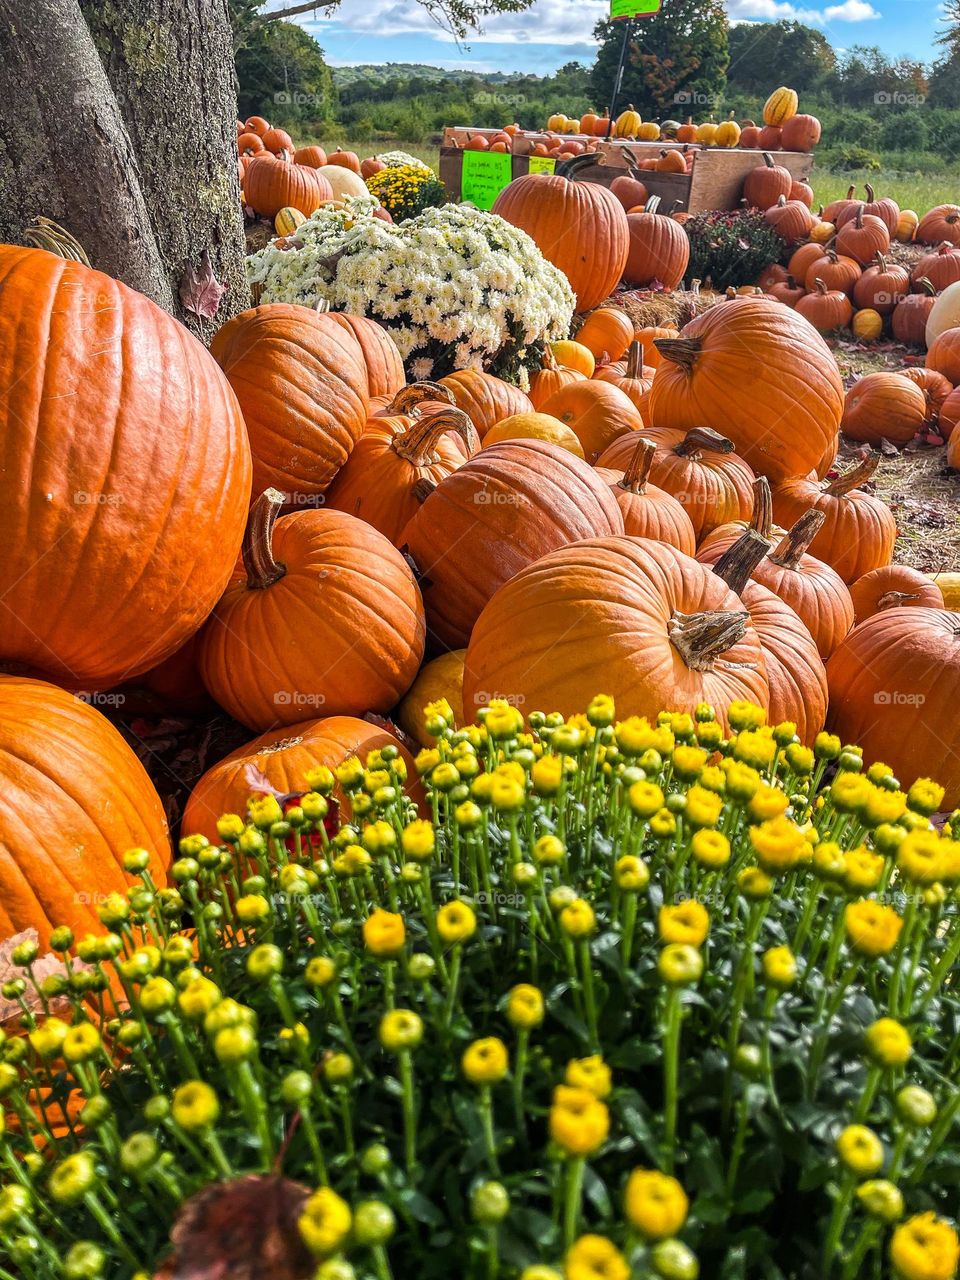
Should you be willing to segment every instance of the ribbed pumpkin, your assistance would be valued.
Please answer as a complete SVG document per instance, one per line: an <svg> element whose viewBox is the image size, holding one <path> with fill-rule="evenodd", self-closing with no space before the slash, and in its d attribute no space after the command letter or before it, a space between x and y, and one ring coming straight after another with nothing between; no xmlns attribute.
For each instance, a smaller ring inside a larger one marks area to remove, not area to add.
<svg viewBox="0 0 960 1280"><path fill-rule="evenodd" d="M163 806L139 760L110 722L87 702L44 682L12 676L0 676L0 786L4 798L0 816L0 940L31 927L37 931L42 952L46 951L51 929L65 923L78 935L104 932L96 910L104 894L125 892L131 883L121 864L126 850L145 847L151 855L150 871L159 885L164 885L172 853Z"/></svg>
<svg viewBox="0 0 960 1280"><path fill-rule="evenodd" d="M609 361L619 360L624 354L634 338L634 324L625 311L618 307L609 306L600 308L590 313L576 334L576 341L589 349L598 362L604 357Z"/></svg>
<svg viewBox="0 0 960 1280"><path fill-rule="evenodd" d="M813 288L797 301L795 310L821 334L829 333L848 327L853 315L853 308L847 293L840 290L828 288L823 279L818 278L813 281Z"/></svg>
<svg viewBox="0 0 960 1280"><path fill-rule="evenodd" d="M847 392L840 430L851 439L876 445L885 439L891 443L903 445L912 440L923 425L926 415L926 401L923 391L912 381L897 373L875 372L858 379Z"/></svg>
<svg viewBox="0 0 960 1280"><path fill-rule="evenodd" d="M439 384L452 393L454 405L468 415L482 441L490 427L512 415L532 412L534 407L529 397L516 386L479 369L464 369L447 375L439 380Z"/></svg>
<svg viewBox="0 0 960 1280"><path fill-rule="evenodd" d="M625 533L630 536L642 537L668 543L688 555L695 555L696 533L687 512L677 498L649 482L649 471L656 453L656 446L653 441L641 438L636 441L633 454L623 470L614 470L597 467L597 471L609 482L622 514Z"/></svg>
<svg viewBox="0 0 960 1280"><path fill-rule="evenodd" d="M815 148L821 137L821 123L814 115L796 113L783 122L781 140L783 150L809 153Z"/></svg>
<svg viewBox="0 0 960 1280"><path fill-rule="evenodd" d="M642 122L642 117L635 109L632 103L616 118L612 131L612 136L618 138L636 138Z"/></svg>
<svg viewBox="0 0 960 1280"><path fill-rule="evenodd" d="M932 608L893 608L872 616L855 628L827 663L830 699L828 728L845 742L855 742L863 751L865 765L879 760L890 766L905 789L918 777L934 777L946 788L942 806L947 811L960 803L960 723L955 710L960 692L960 620L955 613Z"/></svg>
<svg viewBox="0 0 960 1280"><path fill-rule="evenodd" d="M946 241L931 252L923 255L912 268L911 279L915 284L924 278L929 279L935 290L941 291L960 280L960 248Z"/></svg>
<svg viewBox="0 0 960 1280"><path fill-rule="evenodd" d="M508 442L487 448L448 477L429 495L408 525L403 539L419 571L431 638L444 648L465 646L478 615L496 590L519 570L550 551L583 538L623 533L623 522L618 505L602 477L572 453L542 441L530 440L519 443ZM499 682L490 689L510 689L509 684Z"/></svg>
<svg viewBox="0 0 960 1280"><path fill-rule="evenodd" d="M575 181L558 175L533 174L521 177L512 182L501 192L491 211L528 233L546 258L565 274L577 298L577 309L582 312L596 307L611 293L623 274L629 247L627 216L618 200L601 184Z"/></svg>
<svg viewBox="0 0 960 1280"><path fill-rule="evenodd" d="M937 574L935 579L943 597L945 607L952 611L960 611L960 572L945 572Z"/></svg>
<svg viewBox="0 0 960 1280"><path fill-rule="evenodd" d="M284 207L291 207L310 217L325 201L333 198L333 191L323 172L303 165L281 162L270 156L256 156L247 167L244 182L245 202L260 216L274 218Z"/></svg>
<svg viewBox="0 0 960 1280"><path fill-rule="evenodd" d="M350 456L325 495L324 508L345 512L369 523L396 546L407 523L418 509L422 490L438 483L478 451L479 441L469 418L460 410L447 408L422 418L395 412L371 418Z"/></svg>
<svg viewBox="0 0 960 1280"><path fill-rule="evenodd" d="M353 198L369 198L370 193L359 173L338 163L334 163L332 155L326 166L319 172L330 187L334 198L343 200Z"/></svg>
<svg viewBox="0 0 960 1280"><path fill-rule="evenodd" d="M924 394L926 407L923 426L937 426L942 408L955 389L945 376L935 370L914 366L897 371L900 375L915 383Z"/></svg>
<svg viewBox="0 0 960 1280"><path fill-rule="evenodd" d="M810 746L824 724L827 707L827 682L825 669L814 638L796 611L773 591L750 577L751 571L767 555L768 543L749 529L713 566L713 572L735 592L749 613L751 623L760 641L769 693L768 719L771 724L792 722L802 742ZM799 598L803 592L803 584L791 588Z"/></svg>
<svg viewBox="0 0 960 1280"><path fill-rule="evenodd" d="M636 207L645 205L649 194L646 184L640 178L641 170L634 168L629 175L621 175L613 179L609 189L621 204L626 213Z"/></svg>
<svg viewBox="0 0 960 1280"><path fill-rule="evenodd" d="M897 304L891 319L891 331L895 340L906 345L917 346L924 346L927 321L936 301L935 289L929 280L919 281L920 291L909 295Z"/></svg>
<svg viewBox="0 0 960 1280"><path fill-rule="evenodd" d="M733 452L733 443L710 429L696 428L687 432L663 428L645 429L643 435L656 445L656 452L649 466L648 474L653 483L675 497L685 509L692 523L698 541L720 524L750 517L753 507L753 485L755 477L747 464ZM598 467L611 469L628 467L634 455L634 444L630 437L623 437L606 450L598 460Z"/></svg>
<svg viewBox="0 0 960 1280"><path fill-rule="evenodd" d="M774 489L774 514L779 523L789 527L812 506L826 515L825 523L810 545L811 554L831 565L849 586L868 571L891 563L897 532L896 522L890 508L880 499L856 487L872 477L879 462L879 455L873 454L864 459L847 473L832 481L818 482L805 477L795 477Z"/></svg>
<svg viewBox="0 0 960 1280"><path fill-rule="evenodd" d="M908 209L901 209L894 238L901 243L909 243L913 242L919 223L919 216L915 211Z"/></svg>
<svg viewBox="0 0 960 1280"><path fill-rule="evenodd" d="M942 204L930 210L920 219L916 232L915 238L922 243L936 245L945 241L960 247L960 205L952 204Z"/></svg>
<svg viewBox="0 0 960 1280"><path fill-rule="evenodd" d="M642 364L643 348L639 342L635 341L630 344L626 365L611 365L599 368L594 375L596 380L605 381L615 386L626 395L642 417L647 409L655 369Z"/></svg>
<svg viewBox="0 0 960 1280"><path fill-rule="evenodd" d="M583 373L559 364L548 345L544 351L541 368L530 376L529 399L535 410L540 411L544 403L559 389L585 377Z"/></svg>
<svg viewBox="0 0 960 1280"><path fill-rule="evenodd" d="M231 319L214 337L210 348L238 396L247 428L254 460L254 492L276 487L287 494L323 494L359 439L367 420L368 382L363 352L351 332L332 316L290 304L274 303L251 309Z"/></svg>
<svg viewBox="0 0 960 1280"><path fill-rule="evenodd" d="M402 358L396 344L387 329L376 321L367 317L338 312L329 312L330 319L350 332L360 346L367 375L369 397L394 396L405 386L406 378Z"/></svg>
<svg viewBox="0 0 960 1280"><path fill-rule="evenodd" d="M865 269L853 287L853 300L858 308L870 308L885 316L891 314L897 305L910 291L910 278L906 268L896 263L890 262L882 254L878 254L875 262Z"/></svg>
<svg viewBox="0 0 960 1280"><path fill-rule="evenodd" d="M849 257L864 266L873 260L877 254L885 254L890 248L890 234L884 222L873 214L865 214L861 204L855 215L851 217L839 227L835 239L835 246L838 254Z"/></svg>
<svg viewBox="0 0 960 1280"><path fill-rule="evenodd" d="M807 205L802 201L781 196L776 203L764 212L764 219L781 237L788 245L795 244L806 239L817 221Z"/></svg>
<svg viewBox="0 0 960 1280"><path fill-rule="evenodd" d="M584 458L583 448L577 436L570 427L548 414L539 412L526 412L508 417L489 430L484 438L483 447L488 448L503 442L535 439L547 441L571 452L580 458Z"/></svg>
<svg viewBox="0 0 960 1280"><path fill-rule="evenodd" d="M303 794L308 788L306 777L311 771L322 766L333 771L347 759L356 755L364 763L369 752L388 746L397 748L407 767L407 792L416 802L422 800L422 792L413 759L400 740L377 723L348 716L333 716L305 721L268 732L235 750L208 770L196 784L186 806L182 823L183 834L200 834L217 844L220 840L216 826L218 818L230 812L246 817L248 800L274 791L282 796ZM333 792L334 798L350 817L349 798L338 785Z"/></svg>
<svg viewBox="0 0 960 1280"><path fill-rule="evenodd" d="M771 591L794 610L814 640L821 658L826 660L847 634L854 622L854 608L849 589L832 567L808 553L807 549L824 521L824 513L813 510L801 517L776 545L770 548L751 571L751 578ZM703 563L717 563L730 547L715 543L713 548L702 548L697 557Z"/></svg>
<svg viewBox="0 0 960 1280"><path fill-rule="evenodd" d="M656 369L663 363L663 357L656 344L659 339L679 337L679 330L671 326L648 326L636 331L635 338L641 344L643 365Z"/></svg>
<svg viewBox="0 0 960 1280"><path fill-rule="evenodd" d="M764 104L762 117L766 125L781 127L797 113L798 105L798 94L791 88L781 86L773 91Z"/></svg>
<svg viewBox="0 0 960 1280"><path fill-rule="evenodd" d="M678 339L659 339L657 345L665 360L655 378L650 400L651 420L659 426L682 430L708 425L733 441L737 451L753 469L776 480L802 474L816 466L836 435L843 409L843 383L830 349L809 323L791 309L751 298L740 298L708 309L686 326Z"/></svg>
<svg viewBox="0 0 960 1280"><path fill-rule="evenodd" d="M433 747L437 740L426 731L424 712L425 706L445 698L453 712L455 726L462 726L464 722L462 691L466 649L458 649L443 653L423 665L410 689L396 709L394 718L399 729L422 747Z"/></svg>
<svg viewBox="0 0 960 1280"><path fill-rule="evenodd" d="M659 213L660 197L650 196L643 213L632 213L627 216L629 235L629 253L622 272L626 283L635 286L646 286L657 280L667 289L674 289L681 281L689 263L690 242L682 226L669 216Z"/></svg>
<svg viewBox="0 0 960 1280"><path fill-rule="evenodd" d="M838 218L842 217L846 210L851 207L855 209L861 202L855 198L856 186L851 184L847 190L846 196L831 202L822 210L821 216L824 220L836 225Z"/></svg>
<svg viewBox="0 0 960 1280"><path fill-rule="evenodd" d="M664 543L624 536L585 540L546 555L516 575L494 595L477 620L467 651L464 681L464 712L471 717L494 690L509 690L529 710L546 707L571 715L593 697L599 672L603 672L604 690L615 698L619 716L644 715L654 721L663 708L692 712L701 701L714 706L723 723L731 701L746 699L767 709L769 689L761 643L742 604L723 582L696 561Z"/></svg>
<svg viewBox="0 0 960 1280"><path fill-rule="evenodd" d="M828 290L838 290L851 295L862 274L861 266L851 258L838 255L831 247L820 252L819 256L807 263L804 278L805 287L811 291L815 289L817 279L822 280Z"/></svg>
<svg viewBox="0 0 960 1280"><path fill-rule="evenodd" d="M253 132L262 138L268 131L270 127L269 122L262 117L254 115L248 118L244 125L245 132Z"/></svg>
<svg viewBox="0 0 960 1280"><path fill-rule="evenodd" d="M424 653L425 623L420 593L404 557L370 524L339 511L304 510L275 521L284 496L270 489L253 504L243 547L243 563L204 629L199 654L201 674L212 695L237 721L259 730L300 721L306 709L317 706L332 715L389 711L412 684Z"/></svg>
<svg viewBox="0 0 960 1280"><path fill-rule="evenodd" d="M899 224L900 212L899 204L890 197L876 197L873 186L869 183L865 183L865 188L867 200L864 206L864 212L878 217L886 226L891 237L895 236Z"/></svg>
<svg viewBox="0 0 960 1280"><path fill-rule="evenodd" d="M557 418L575 432L580 441L586 460L592 463L618 437L643 428L644 420L628 396L611 383L597 380L575 381L554 393L543 405L542 412Z"/></svg>
<svg viewBox="0 0 960 1280"><path fill-rule="evenodd" d="M858 623L887 609L908 606L944 608L943 593L935 580L912 567L896 564L892 564L872 570L861 577L849 588Z"/></svg>
<svg viewBox="0 0 960 1280"><path fill-rule="evenodd" d="M855 312L851 324L851 328L854 335L859 341L875 341L882 335L884 321L882 316L875 309L865 308Z"/></svg>
<svg viewBox="0 0 960 1280"><path fill-rule="evenodd" d="M254 132L245 132L238 136L238 151L240 156L246 156L250 157L264 153L265 149L262 138Z"/></svg>
<svg viewBox="0 0 960 1280"><path fill-rule="evenodd" d="M721 554L736 542L747 528L751 528L769 542L773 539L780 539L787 534L785 530L773 524L772 495L768 479L764 475L755 479L753 486L753 510L749 519L738 519L718 525L702 538L697 549L696 558L706 564L714 564Z"/></svg>
<svg viewBox="0 0 960 1280"><path fill-rule="evenodd" d="M571 369L588 378L592 377L596 367L596 359L589 348L573 340L566 339L553 341L550 345L550 349L556 360L562 367Z"/></svg>
<svg viewBox="0 0 960 1280"><path fill-rule="evenodd" d="M239 405L224 376L203 346L153 302L104 274L38 249L0 247L0 445L4 499L0 513L0 597L3 601L0 664L23 673L45 675L77 689L103 689L148 670L176 650L199 628L226 586L240 545L250 494L250 456Z"/></svg>
<svg viewBox="0 0 960 1280"><path fill-rule="evenodd" d="M791 173L784 167L776 164L770 154L765 152L762 157L762 163L748 173L744 181L743 197L749 205L765 210L776 203L781 196L788 197L793 181Z"/></svg>
<svg viewBox="0 0 960 1280"><path fill-rule="evenodd" d="M925 361L926 367L942 374L955 386L960 385L960 327L945 329L931 339L931 325L928 317L927 332L928 350Z"/></svg>
<svg viewBox="0 0 960 1280"><path fill-rule="evenodd" d="M941 405L938 416L938 429L940 433L948 442L953 439L956 427L960 424L960 387L956 387ZM954 459L960 456L955 453L951 455L948 450L948 464L955 467L957 463Z"/></svg>
<svg viewBox="0 0 960 1280"><path fill-rule="evenodd" d="M285 207L278 212L274 220L274 227L278 236L291 236L306 220L305 215L298 210L291 207Z"/></svg>
<svg viewBox="0 0 960 1280"><path fill-rule="evenodd" d="M311 144L296 149L293 158L295 163L314 168L323 168L327 162L327 156L325 150L319 145Z"/></svg>
<svg viewBox="0 0 960 1280"><path fill-rule="evenodd" d="M262 139L264 147L275 156L283 156L289 159L294 157L295 148L292 138L284 129L272 127L263 134Z"/></svg>

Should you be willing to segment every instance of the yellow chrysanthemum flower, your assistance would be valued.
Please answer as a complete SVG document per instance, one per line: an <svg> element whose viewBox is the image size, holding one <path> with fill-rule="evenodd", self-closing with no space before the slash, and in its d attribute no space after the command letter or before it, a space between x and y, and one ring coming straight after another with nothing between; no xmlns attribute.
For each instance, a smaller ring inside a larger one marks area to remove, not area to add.
<svg viewBox="0 0 960 1280"><path fill-rule="evenodd" d="M694 827L706 828L715 826L723 811L723 800L721 796L700 785L693 785L688 790L686 799L687 801L684 816Z"/></svg>
<svg viewBox="0 0 960 1280"><path fill-rule="evenodd" d="M836 1141L836 1147L839 1158L846 1168L861 1177L870 1177L879 1172L883 1165L885 1157L883 1144L875 1132L863 1124L851 1124L842 1130Z"/></svg>
<svg viewBox="0 0 960 1280"><path fill-rule="evenodd" d="M870 1056L878 1065L889 1067L901 1067L906 1065L912 1055L912 1042L910 1034L904 1026L893 1018L884 1017L875 1021L866 1029L865 1038L867 1049Z"/></svg>
<svg viewBox="0 0 960 1280"><path fill-rule="evenodd" d="M684 1224L689 1208L688 1198L679 1182L673 1177L654 1170L634 1169L630 1175L625 1189L624 1202L626 1216L631 1225L648 1241L665 1239L676 1235Z"/></svg>
<svg viewBox="0 0 960 1280"><path fill-rule="evenodd" d="M583 1235L571 1246L564 1259L564 1280L629 1280L630 1268L624 1256L611 1241L597 1235Z"/></svg>
<svg viewBox="0 0 960 1280"><path fill-rule="evenodd" d="M437 913L436 922L439 935L443 941L452 944L463 943L473 935L477 926L476 915L468 903L457 900L442 906Z"/></svg>
<svg viewBox="0 0 960 1280"><path fill-rule="evenodd" d="M329 1187L321 1187L306 1202L298 1222L300 1235L310 1252L318 1257L325 1257L337 1251L347 1238L352 1226L352 1213L346 1202Z"/></svg>
<svg viewBox="0 0 960 1280"><path fill-rule="evenodd" d="M382 1046L390 1052L397 1053L415 1048L420 1044L423 1034L423 1021L417 1013L408 1009L394 1009L385 1014L381 1020L379 1028L379 1038Z"/></svg>
<svg viewBox="0 0 960 1280"><path fill-rule="evenodd" d="M658 919L658 930L661 942L700 947L705 940L709 931L710 923L709 913L701 903L691 899L674 905L665 905L660 908Z"/></svg>
<svg viewBox="0 0 960 1280"><path fill-rule="evenodd" d="M507 1020L514 1026L523 1029L531 1029L538 1026L543 1022L545 1010L543 995L540 989L530 984L516 984L508 994L506 1009Z"/></svg>
<svg viewBox="0 0 960 1280"><path fill-rule="evenodd" d="M560 912L560 926L568 936L575 939L583 939L589 937L596 928L596 917L592 907L584 898L576 898Z"/></svg>
<svg viewBox="0 0 960 1280"><path fill-rule="evenodd" d="M931 1210L912 1217L896 1228L890 1241L889 1256L899 1280L953 1280L960 1264L960 1240L955 1229Z"/></svg>
<svg viewBox="0 0 960 1280"><path fill-rule="evenodd" d="M549 1133L554 1142L570 1155L587 1156L598 1150L609 1134L609 1112L607 1106L588 1090L559 1084L554 1090L553 1101L549 1115Z"/></svg>
<svg viewBox="0 0 960 1280"><path fill-rule="evenodd" d="M846 887L850 892L865 893L875 888L880 881L886 864L884 858L863 846L860 846L847 852L843 859L843 880Z"/></svg>
<svg viewBox="0 0 960 1280"><path fill-rule="evenodd" d="M362 932L365 945L372 954L379 958L390 958L399 954L403 949L405 942L405 928L402 916L377 907L364 922Z"/></svg>
<svg viewBox="0 0 960 1280"><path fill-rule="evenodd" d="M750 840L762 869L772 875L785 873L794 867L807 856L809 849L803 833L797 825L783 816L773 818L750 829Z"/></svg>
<svg viewBox="0 0 960 1280"><path fill-rule="evenodd" d="M905 879L915 884L926 886L934 883L941 879L943 867L943 846L939 836L935 831L919 829L908 833L901 842L896 852L896 863L898 870Z"/></svg>
<svg viewBox="0 0 960 1280"><path fill-rule="evenodd" d="M612 1089L612 1074L610 1068L600 1055L594 1055L581 1059L573 1059L568 1063L565 1074L566 1085L587 1090L602 1101L608 1097Z"/></svg>
<svg viewBox="0 0 960 1280"><path fill-rule="evenodd" d="M902 927L902 918L891 908L870 899L864 899L847 905L844 912L844 921L848 944L854 950L871 958L889 953L897 943Z"/></svg>
<svg viewBox="0 0 960 1280"><path fill-rule="evenodd" d="M496 1084L505 1077L509 1069L509 1056L505 1044L498 1037L488 1037L473 1042L467 1048L462 1056L461 1063L464 1074L471 1083L480 1086Z"/></svg>
<svg viewBox="0 0 960 1280"><path fill-rule="evenodd" d="M628 800L631 810L640 817L648 819L662 809L665 798L662 789L655 783L645 780L634 783L630 788L628 794Z"/></svg>
<svg viewBox="0 0 960 1280"><path fill-rule="evenodd" d="M730 860L731 852L729 839L719 831L702 829L695 832L691 840L691 852L695 860L701 865L708 868L715 869L726 865Z"/></svg>
<svg viewBox="0 0 960 1280"><path fill-rule="evenodd" d="M785 991L794 984L797 974L797 963L796 958L790 948L784 944L767 949L762 956L762 964L765 980L771 986Z"/></svg>

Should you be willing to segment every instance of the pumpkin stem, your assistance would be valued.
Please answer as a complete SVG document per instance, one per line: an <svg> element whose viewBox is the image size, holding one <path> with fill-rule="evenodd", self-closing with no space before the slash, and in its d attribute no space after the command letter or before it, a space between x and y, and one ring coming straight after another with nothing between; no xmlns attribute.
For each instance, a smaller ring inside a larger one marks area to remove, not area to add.
<svg viewBox="0 0 960 1280"><path fill-rule="evenodd" d="M901 606L912 600L916 600L920 598L920 592L907 593L909 592L890 591L882 595L878 600L878 610L882 611L889 608Z"/></svg>
<svg viewBox="0 0 960 1280"><path fill-rule="evenodd" d="M851 201L854 199L856 190L855 185L852 184L848 186L846 200Z"/></svg>
<svg viewBox="0 0 960 1280"><path fill-rule="evenodd" d="M273 487L263 492L251 506L242 546L242 559L247 575L247 587L251 590L265 589L284 577L287 571L285 566L274 559L272 543L273 529L279 512L285 502L285 495Z"/></svg>
<svg viewBox="0 0 960 1280"><path fill-rule="evenodd" d="M738 643L746 632L749 616L746 611L709 610L691 614L674 612L669 620L668 629L669 639L689 669L696 671L708 671L713 669L719 656Z"/></svg>
<svg viewBox="0 0 960 1280"><path fill-rule="evenodd" d="M868 203L873 203L875 199L874 188L868 181L865 185L865 190Z"/></svg>
<svg viewBox="0 0 960 1280"><path fill-rule="evenodd" d="M924 276L917 280L917 284L922 292L928 296L935 297L937 292L935 287L928 277Z"/></svg>
<svg viewBox="0 0 960 1280"><path fill-rule="evenodd" d="M735 447L733 442L710 428L694 428L687 432L683 440L675 446L673 452L678 456L697 457L705 449L712 452L726 454L733 452Z"/></svg>
<svg viewBox="0 0 960 1280"><path fill-rule="evenodd" d="M863 225L864 211L865 207L863 203L859 204L855 218L855 225L857 229L862 229Z"/></svg>
<svg viewBox="0 0 960 1280"><path fill-rule="evenodd" d="M797 570L811 543L827 518L823 512L812 507L797 520L769 556L771 561L786 569Z"/></svg>
<svg viewBox="0 0 960 1280"><path fill-rule="evenodd" d="M480 446L478 435L468 415L458 408L449 408L419 420L392 440L391 447L397 455L407 461L414 467L419 468L437 461L435 449L440 437L450 431L455 431L461 436L471 456L476 453Z"/></svg>
<svg viewBox="0 0 960 1280"><path fill-rule="evenodd" d="M313 309L320 314L327 314L331 312L331 308L329 300L325 298L320 298L315 304Z"/></svg>
<svg viewBox="0 0 960 1280"><path fill-rule="evenodd" d="M754 570L770 551L770 543L752 528L748 528L732 546L721 556L713 567L713 572L724 581L737 595L741 595L751 577Z"/></svg>
<svg viewBox="0 0 960 1280"><path fill-rule="evenodd" d="M411 493L415 500L419 503L423 504L437 487L436 483L428 477L421 477L412 488Z"/></svg>
<svg viewBox="0 0 960 1280"><path fill-rule="evenodd" d="M760 475L753 483L754 506L749 527L753 529L765 539L770 539L773 521L772 494L768 478Z"/></svg>
<svg viewBox="0 0 960 1280"><path fill-rule="evenodd" d="M455 407L455 400L449 388L439 383L427 381L422 381L405 386L397 392L387 409L387 416L404 414L415 408L422 402L428 400L443 401Z"/></svg>
<svg viewBox="0 0 960 1280"><path fill-rule="evenodd" d="M836 497L844 496L872 477L878 468L881 455L873 453L865 456L849 471L844 475L838 477L825 486L823 492L828 495Z"/></svg>
<svg viewBox="0 0 960 1280"><path fill-rule="evenodd" d="M762 158L765 166L771 168L775 167L774 161L771 154L768 152L762 152Z"/></svg>
<svg viewBox="0 0 960 1280"><path fill-rule="evenodd" d="M654 344L662 355L667 359L677 364L688 374L692 372L702 345L699 339L678 337L654 339Z"/></svg>
<svg viewBox="0 0 960 1280"><path fill-rule="evenodd" d="M643 347L639 341L633 340L628 349L625 375L626 379L638 380L642 378L643 358Z"/></svg>
<svg viewBox="0 0 960 1280"><path fill-rule="evenodd" d="M65 260L78 262L90 268L91 264L82 245L71 233L58 223L43 216L39 216L24 229L21 238L27 246L46 250Z"/></svg>
<svg viewBox="0 0 960 1280"><path fill-rule="evenodd" d="M826 296L827 292L828 292L827 287L823 279L818 276L815 280L815 291L821 296Z"/></svg>
<svg viewBox="0 0 960 1280"><path fill-rule="evenodd" d="M640 439L622 478L618 483L619 487L638 495L644 492L649 473L656 450L655 444L651 441L644 439Z"/></svg>
<svg viewBox="0 0 960 1280"><path fill-rule="evenodd" d="M652 214L656 213L660 206L661 200L658 195L649 195L644 207L644 213L648 214Z"/></svg>

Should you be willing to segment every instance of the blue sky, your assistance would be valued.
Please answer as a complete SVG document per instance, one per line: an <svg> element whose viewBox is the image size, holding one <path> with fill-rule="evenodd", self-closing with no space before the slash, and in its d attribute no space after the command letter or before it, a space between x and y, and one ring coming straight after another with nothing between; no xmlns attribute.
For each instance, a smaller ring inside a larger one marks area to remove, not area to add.
<svg viewBox="0 0 960 1280"><path fill-rule="evenodd" d="M414 0L345 0L326 16L321 8L296 19L320 41L332 65L388 62L416 62L481 71L521 71L546 75L569 60L591 63L595 54L590 35L597 19L609 13L608 0L538 0L527 13L489 18L484 32L459 49ZM891 56L906 54L930 61L940 10L938 0L792 0L727 0L732 21L750 21L792 18L821 27L834 47L841 50L855 44L878 45ZM280 8L285 0L270 0L270 7Z"/></svg>

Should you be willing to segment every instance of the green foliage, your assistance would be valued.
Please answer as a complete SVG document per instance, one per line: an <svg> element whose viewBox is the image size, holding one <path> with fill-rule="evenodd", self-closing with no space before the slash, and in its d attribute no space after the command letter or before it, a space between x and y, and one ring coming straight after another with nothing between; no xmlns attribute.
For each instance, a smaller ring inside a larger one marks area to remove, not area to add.
<svg viewBox="0 0 960 1280"><path fill-rule="evenodd" d="M683 224L690 241L690 259L686 278L687 282L697 279L719 290L732 286L753 284L765 268L782 257L785 246L783 240L757 210L740 210L731 212L705 212L692 217Z"/></svg>
<svg viewBox="0 0 960 1280"><path fill-rule="evenodd" d="M728 61L728 32L726 11L720 0L672 0L660 13L636 23L629 45L620 100L622 106L632 101L642 114L660 117L692 112L707 116L723 91ZM598 102L607 104L614 81L624 30L621 22L598 22L594 35L601 43L591 77L592 93Z"/></svg>
<svg viewBox="0 0 960 1280"><path fill-rule="evenodd" d="M822 31L795 21L782 20L770 23L742 23L729 28L730 63L727 74L728 89L742 90L765 97L777 85L788 84L801 93L812 89L837 68L837 57Z"/></svg>
<svg viewBox="0 0 960 1280"><path fill-rule="evenodd" d="M254 25L248 30L236 53L236 67L239 86L238 111L241 120L258 113L272 123L287 128L304 120L330 119L334 110L335 94L331 72L325 62L321 46L301 27L288 21ZM231 0L242 4L245 0Z"/></svg>
<svg viewBox="0 0 960 1280"><path fill-rule="evenodd" d="M881 167L881 161L879 156L865 148L854 143L842 143L838 146L830 147L825 158L830 167L841 172L846 171L861 170L878 171Z"/></svg>

